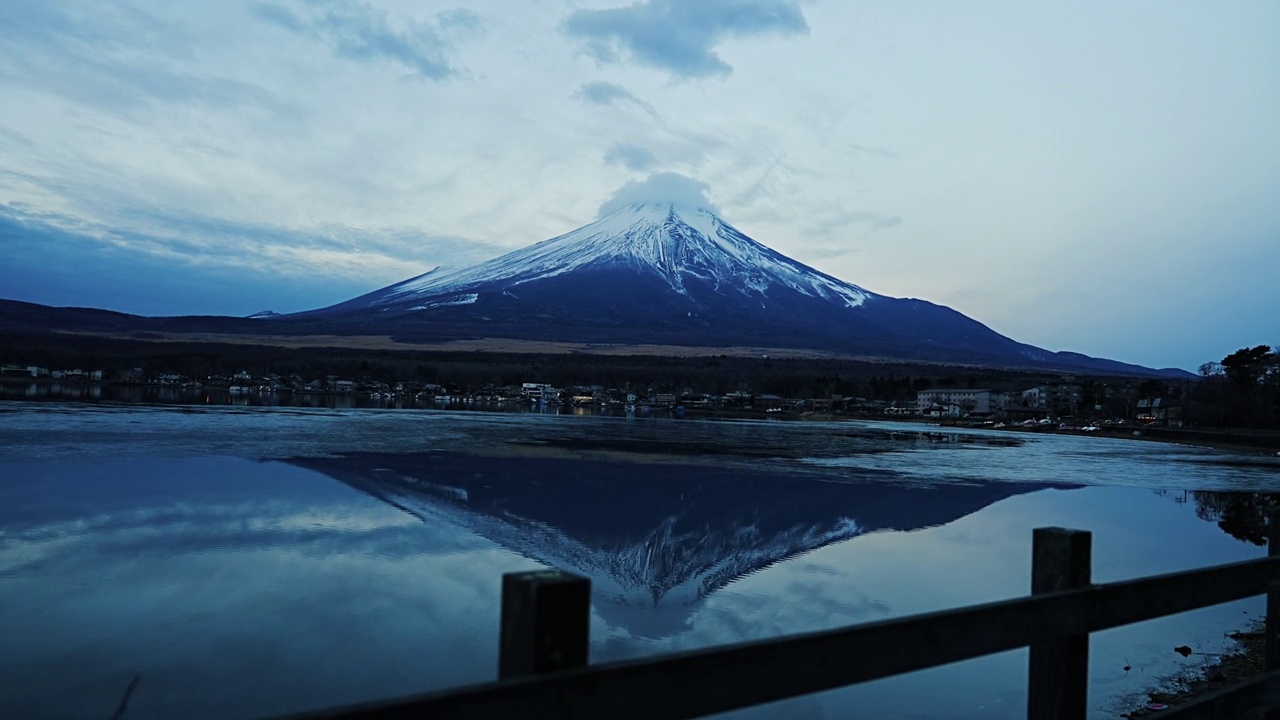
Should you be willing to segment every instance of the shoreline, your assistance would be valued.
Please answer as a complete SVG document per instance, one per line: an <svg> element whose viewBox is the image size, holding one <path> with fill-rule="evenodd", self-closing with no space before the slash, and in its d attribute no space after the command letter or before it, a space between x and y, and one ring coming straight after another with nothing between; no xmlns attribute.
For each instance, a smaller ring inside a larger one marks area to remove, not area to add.
<svg viewBox="0 0 1280 720"><path fill-rule="evenodd" d="M1274 457L1280 454L1280 433L1260 430L1224 431L1175 428L1162 428L1142 427L1129 425L1104 427L1094 433L1077 430L1060 430L1055 427L1037 428L1027 428L1010 426L999 428L952 425L912 418L895 418L853 417L852 419L867 420L873 422L889 422L910 423L939 428L940 430L961 429L978 431L991 430L1036 435L1067 435L1081 437L1101 437L1113 439L1178 444L1217 449L1243 454L1259 454L1265 457Z"/></svg>
<svg viewBox="0 0 1280 720"><path fill-rule="evenodd" d="M1169 690L1153 690L1148 692L1148 703L1118 716L1127 720L1135 720L1159 715L1167 710L1174 710L1238 683L1254 678L1265 671L1265 620L1254 620L1247 629L1229 633L1228 637L1237 643L1237 647L1226 653L1197 673L1187 673L1170 679L1176 688Z"/></svg>
<svg viewBox="0 0 1280 720"><path fill-rule="evenodd" d="M739 408L711 408L692 406L684 408L682 415L688 419L729 420L768 420L784 422L830 422L863 421L870 423L890 423L909 424L944 432L952 430L988 431L992 430L1029 435L1065 435L1167 443L1203 447L1241 454L1265 457L1280 457L1280 431L1252 430L1247 429L1226 431L1191 428L1173 428L1126 425L1100 427L1098 431L1064 430L1053 426L1039 427L1008 426L999 428L942 423L936 420L907 416L888 417L871 415L789 410L778 412ZM100 399L91 400L80 397L55 398L3 397L0 401L59 404L68 402L98 405L181 406L189 403L137 402ZM305 395L320 397L359 397L360 393L345 393L334 391L304 391ZM285 404L264 405L254 407L293 407ZM120 384L127 387L150 387L145 384ZM478 409L464 411L487 412L492 410ZM653 414L658 415L675 411L664 410ZM415 409L456 409L424 407Z"/></svg>
<svg viewBox="0 0 1280 720"><path fill-rule="evenodd" d="M1280 434L1273 434L1205 431L1201 430L1165 428L1142 428L1131 426L1119 426L1094 432L1052 430L1047 432L1066 435L1103 437L1114 439L1186 445L1216 449L1243 454L1258 454L1269 457L1280 454ZM1046 431L1024 430L1033 433Z"/></svg>

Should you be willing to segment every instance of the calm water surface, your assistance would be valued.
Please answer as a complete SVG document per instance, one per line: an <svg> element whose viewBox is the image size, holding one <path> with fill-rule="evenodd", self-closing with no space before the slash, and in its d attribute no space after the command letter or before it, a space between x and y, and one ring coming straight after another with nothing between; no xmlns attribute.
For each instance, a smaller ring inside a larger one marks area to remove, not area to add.
<svg viewBox="0 0 1280 720"><path fill-rule="evenodd" d="M0 408L0 717L109 717L136 677L125 718L254 717L415 693L494 678L501 573L554 566L593 578L592 662L601 662L863 622L1027 593L1031 529L1055 524L1094 533L1094 579L1101 582L1261 556L1264 549L1221 530L1218 513L1248 512L1253 493L1280 491L1276 461L1181 446L1091 438L953 431L903 424L737 422L299 408L162 408L8 403ZM736 717L893 718L1019 717L1025 712L1026 654L1023 650L763 707ZM1113 717L1177 672L1200 667L1262 608L1252 599L1094 635L1091 647L1091 703L1096 717ZM1189 659L1171 652L1184 643L1196 651Z"/></svg>

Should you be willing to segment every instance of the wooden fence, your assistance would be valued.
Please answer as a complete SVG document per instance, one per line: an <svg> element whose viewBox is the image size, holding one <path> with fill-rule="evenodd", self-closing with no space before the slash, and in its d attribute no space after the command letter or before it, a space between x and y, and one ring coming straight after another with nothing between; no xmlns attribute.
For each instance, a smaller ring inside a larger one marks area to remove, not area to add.
<svg viewBox="0 0 1280 720"><path fill-rule="evenodd" d="M1089 633L1267 593L1266 671L1262 676L1159 714L1159 718L1280 718L1280 642L1280 547L1277 517L1272 517L1268 558L1105 584L1091 584L1091 533L1047 527L1034 530L1031 596L835 629L593 666L587 664L590 580L554 570L504 575L498 681L417 696L289 716L297 720L373 718L688 718L743 708L1030 646L1027 717L1036 720L1079 720L1086 717Z"/></svg>

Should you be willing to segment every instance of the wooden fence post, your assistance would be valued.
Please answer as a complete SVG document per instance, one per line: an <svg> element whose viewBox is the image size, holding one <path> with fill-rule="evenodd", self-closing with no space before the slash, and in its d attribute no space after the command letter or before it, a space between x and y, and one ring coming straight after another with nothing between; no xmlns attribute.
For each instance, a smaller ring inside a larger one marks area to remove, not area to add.
<svg viewBox="0 0 1280 720"><path fill-rule="evenodd" d="M555 570L503 574L499 661L499 680L586 666L589 640L590 579Z"/></svg>
<svg viewBox="0 0 1280 720"><path fill-rule="evenodd" d="M1030 645L1027 718L1037 720L1085 720L1087 713L1088 655L1089 635L1087 633ZM1091 582L1091 532L1059 528L1037 528L1033 532L1032 595L1043 594L1088 586Z"/></svg>
<svg viewBox="0 0 1280 720"><path fill-rule="evenodd" d="M1280 582L1274 581L1270 583L1266 599L1266 613L1264 629L1265 637L1265 655L1264 666L1266 673L1280 668ZM1268 557L1280 556L1280 511L1274 510L1269 514L1268 541ZM1266 720L1280 720L1280 708L1276 708L1272 701L1276 700L1275 693L1268 692L1266 696L1269 706L1265 715Z"/></svg>

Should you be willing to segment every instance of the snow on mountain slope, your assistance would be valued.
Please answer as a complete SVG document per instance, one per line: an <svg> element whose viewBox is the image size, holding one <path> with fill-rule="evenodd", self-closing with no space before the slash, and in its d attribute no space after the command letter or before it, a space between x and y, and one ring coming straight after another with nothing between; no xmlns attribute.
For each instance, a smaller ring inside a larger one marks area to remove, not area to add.
<svg viewBox="0 0 1280 720"><path fill-rule="evenodd" d="M585 268L605 265L628 267L660 276L677 294L688 295L687 283L695 279L722 294L766 295L772 286L784 287L808 297L822 299L848 307L861 306L872 294L857 286L832 277L790 259L749 238L707 209L690 209L667 203L630 204L577 230L471 267L458 269L440 268L365 297L369 306L388 305L458 294L458 305L472 292L485 286L496 286L518 298L521 284L551 278Z"/></svg>
<svg viewBox="0 0 1280 720"><path fill-rule="evenodd" d="M952 309L922 300L881 296L788 258L743 234L707 208L673 202L640 202L619 206L595 222L565 234L466 268L441 268L332 306L271 320L321 330L388 336L405 343L482 337L534 341L721 347L766 347L814 349L866 357L1010 367L1150 373L1148 369L1070 353L1056 353L1020 343Z"/></svg>

